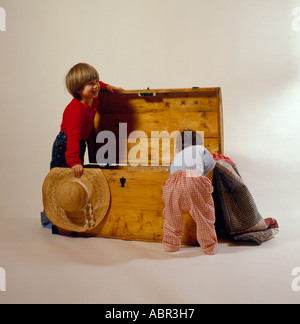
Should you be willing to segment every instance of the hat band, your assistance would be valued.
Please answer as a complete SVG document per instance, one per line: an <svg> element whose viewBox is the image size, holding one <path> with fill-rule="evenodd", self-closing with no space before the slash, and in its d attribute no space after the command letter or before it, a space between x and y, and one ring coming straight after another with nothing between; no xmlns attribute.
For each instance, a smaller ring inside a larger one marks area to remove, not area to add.
<svg viewBox="0 0 300 324"><path fill-rule="evenodd" d="M74 178L73 182L79 183L84 189L85 190L87 195L86 200L86 202L84 206L81 210L83 210L85 207L86 209L86 207L90 200L90 193L88 187L83 183L79 180L75 179Z"/></svg>
<svg viewBox="0 0 300 324"><path fill-rule="evenodd" d="M73 182L79 183L85 190L87 195L86 202L85 206L80 210L82 210L84 211L85 219L85 224L84 229L86 230L90 229L95 226L95 220L94 218L92 205L90 202L90 193L88 187L82 182L80 180L74 179ZM87 211L88 208L88 213Z"/></svg>

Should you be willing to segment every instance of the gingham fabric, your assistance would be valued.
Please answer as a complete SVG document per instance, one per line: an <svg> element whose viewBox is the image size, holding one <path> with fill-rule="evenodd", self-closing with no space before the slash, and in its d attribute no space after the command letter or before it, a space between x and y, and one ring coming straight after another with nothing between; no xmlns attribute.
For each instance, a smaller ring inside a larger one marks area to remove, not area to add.
<svg viewBox="0 0 300 324"><path fill-rule="evenodd" d="M188 211L196 223L197 231L197 239L204 253L211 255L216 253L218 249L218 242L214 224L215 220L214 204L212 196L213 188L209 179L200 175L197 171L176 171L166 182L163 188L163 199L165 202L164 217L165 215L164 226L164 231L163 244L166 252L174 252L180 250L181 239L184 232L184 228L182 214L183 211Z"/></svg>

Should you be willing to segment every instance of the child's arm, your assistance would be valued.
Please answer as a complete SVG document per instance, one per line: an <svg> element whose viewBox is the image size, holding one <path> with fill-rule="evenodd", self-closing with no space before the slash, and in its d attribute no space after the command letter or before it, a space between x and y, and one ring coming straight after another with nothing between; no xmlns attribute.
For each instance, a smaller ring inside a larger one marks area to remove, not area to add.
<svg viewBox="0 0 300 324"><path fill-rule="evenodd" d="M102 90L102 91L107 89L105 88L109 85L101 81L99 81L100 86L100 90Z"/></svg>
<svg viewBox="0 0 300 324"><path fill-rule="evenodd" d="M64 116L64 131L67 136L67 144L65 156L68 166L73 169L75 177L80 177L83 171L82 166L82 162L80 156L80 144L83 118L81 105L76 102L77 101L72 101L65 111Z"/></svg>
<svg viewBox="0 0 300 324"><path fill-rule="evenodd" d="M114 93L114 91L124 91L124 89L120 87L116 87L105 83L101 81L99 82L100 86L100 90L106 90L112 93Z"/></svg>
<svg viewBox="0 0 300 324"><path fill-rule="evenodd" d="M108 84L106 87L106 90L112 93L114 93L114 91L124 91L124 89L120 87L116 87Z"/></svg>

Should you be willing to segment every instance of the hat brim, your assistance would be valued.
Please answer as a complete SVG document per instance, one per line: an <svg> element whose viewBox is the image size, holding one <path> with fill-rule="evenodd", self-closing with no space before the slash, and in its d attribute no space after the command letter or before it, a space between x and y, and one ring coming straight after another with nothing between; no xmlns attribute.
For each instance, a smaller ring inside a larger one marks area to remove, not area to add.
<svg viewBox="0 0 300 324"><path fill-rule="evenodd" d="M74 171L69 168L53 168L45 178L42 189L44 209L47 216L53 224L63 229L76 232L83 232L87 231L85 224L85 216L84 211L70 212L64 211L58 204L55 198L55 194L59 183L62 181L66 181L74 179ZM106 178L100 169L84 169L84 173L81 178L82 182L89 182L93 188L93 194L91 195L90 202L93 209L94 221L93 228L100 224L106 215L110 204L110 190Z"/></svg>

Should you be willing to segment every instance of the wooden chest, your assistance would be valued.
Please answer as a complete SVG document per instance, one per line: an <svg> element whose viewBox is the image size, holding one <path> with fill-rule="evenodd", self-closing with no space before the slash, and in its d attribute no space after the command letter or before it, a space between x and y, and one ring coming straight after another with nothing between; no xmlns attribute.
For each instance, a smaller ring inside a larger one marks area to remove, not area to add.
<svg viewBox="0 0 300 324"><path fill-rule="evenodd" d="M127 91L113 94L101 92L99 105L94 124L94 132L89 140L88 147L90 164L85 167L96 167L94 163L111 164L101 167L110 187L111 201L109 210L103 221L95 228L84 233L79 236L91 236L144 241L161 242L163 235L163 215L164 203L162 199L162 187L170 175L168 169L176 152L174 143L179 131L190 129L200 132L204 140L204 144L211 153L223 153L223 133L221 88L194 88L192 89L171 89ZM188 213L183 213L185 232L181 243L192 245L196 243L195 224ZM62 229L58 229L60 234L71 234Z"/></svg>

